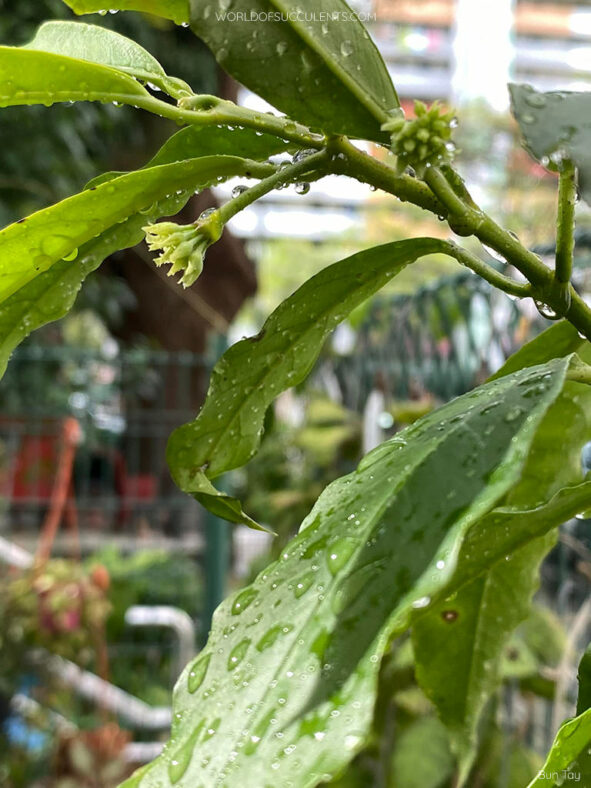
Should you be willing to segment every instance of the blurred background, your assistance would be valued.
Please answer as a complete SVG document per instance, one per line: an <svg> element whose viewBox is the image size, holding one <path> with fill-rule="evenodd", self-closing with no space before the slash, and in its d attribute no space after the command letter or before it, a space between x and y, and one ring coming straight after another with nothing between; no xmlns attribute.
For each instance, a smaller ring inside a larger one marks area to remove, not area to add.
<svg viewBox="0 0 591 788"><path fill-rule="evenodd" d="M515 350L550 324L532 306L512 300L446 258L428 258L414 264L336 330L306 384L281 396L269 412L261 451L247 467L223 480L226 487L241 496L247 511L279 533L275 539L215 520L173 486L165 464L166 439L174 427L193 418L203 400L211 368L226 346L259 330L268 313L315 271L364 247L417 235L448 236L446 227L428 214L350 180L334 177L304 188L276 191L234 218L220 242L209 250L203 277L186 292L153 265L144 245L112 256L86 283L70 316L35 333L14 352L0 391L0 785L108 788L158 753L169 732L171 689L182 666L206 639L212 611L226 593L248 582L284 546L327 483L354 468L362 454L433 408L483 382ZM553 259L556 177L527 157L508 111L507 81L529 82L538 89L588 90L591 85L591 3L508 0L361 0L353 3L384 56L408 115L416 98L458 108L458 166L477 201L544 258ZM591 634L591 540L587 521L577 519L563 526L558 545L546 562L534 613L516 632L505 652L503 689L488 708L474 787L522 788L536 771L560 721L573 710L576 661ZM0 222L1 226L80 190L89 179L108 169L132 169L145 163L175 127L129 108L88 104L3 109L0 121ZM397 788L444 788L452 785L453 762L444 730L414 680L410 644L402 641L386 659L374 738L338 785ZM140 13L87 17L134 38L197 91L224 95L250 107L270 108L219 71L209 52L189 31ZM24 44L43 20L74 16L59 0L0 0L0 44ZM591 213L579 203L575 284L584 297L591 294ZM192 199L180 218L191 222L206 208L229 199L236 180ZM504 266L475 241L465 243L490 264ZM35 553L48 559L33 581L30 568Z"/></svg>

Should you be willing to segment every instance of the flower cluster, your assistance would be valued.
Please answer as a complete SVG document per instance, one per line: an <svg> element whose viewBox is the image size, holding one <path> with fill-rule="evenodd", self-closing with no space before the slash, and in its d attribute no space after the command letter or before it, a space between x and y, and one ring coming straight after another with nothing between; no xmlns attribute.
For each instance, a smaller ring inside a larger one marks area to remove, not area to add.
<svg viewBox="0 0 591 788"><path fill-rule="evenodd" d="M216 210L201 217L197 222L187 225L179 225L173 222L165 222L149 225L143 228L150 251L160 251L161 253L154 261L157 266L165 264L172 265L167 275L171 276L181 271L185 272L179 281L185 288L190 286L197 280L203 269L204 256L207 248L220 238L223 230L223 225L218 211Z"/></svg>
<svg viewBox="0 0 591 788"><path fill-rule="evenodd" d="M398 115L382 125L382 129L391 133L391 147L397 158L398 171L402 173L409 167L413 169L419 177L423 176L426 167L450 163L455 147L451 141L452 130L456 123L453 112L444 112L438 101L434 103L428 108L423 102L415 101L415 118L408 121Z"/></svg>

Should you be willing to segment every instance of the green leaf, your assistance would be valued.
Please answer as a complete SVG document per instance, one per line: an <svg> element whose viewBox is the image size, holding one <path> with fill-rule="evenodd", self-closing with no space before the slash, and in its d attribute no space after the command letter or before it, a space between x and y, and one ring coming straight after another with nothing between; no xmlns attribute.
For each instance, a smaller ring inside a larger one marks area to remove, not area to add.
<svg viewBox="0 0 591 788"><path fill-rule="evenodd" d="M180 25L189 22L189 0L111 0L108 4L111 10L133 10L151 14L169 19ZM84 14L97 12L104 13L105 3L101 0L63 0L76 14Z"/></svg>
<svg viewBox="0 0 591 788"><path fill-rule="evenodd" d="M52 21L44 24L38 29L33 39L22 48L33 50L48 52L112 67L144 82L149 82L176 98L193 94L190 87L180 80L168 77L159 62L142 47L132 40L113 31L99 26L69 21Z"/></svg>
<svg viewBox="0 0 591 788"><path fill-rule="evenodd" d="M213 370L206 402L196 420L175 430L169 440L167 458L173 478L182 490L194 496L207 508L217 504L205 490L211 487L207 480L244 464L253 456L260 442L266 408L281 392L301 382L311 370L328 335L349 312L382 287L408 264L423 255L441 251L445 242L426 238L392 243L362 252L328 267L310 279L272 313L259 335L239 342L226 351Z"/></svg>
<svg viewBox="0 0 591 788"><path fill-rule="evenodd" d="M416 721L403 731L396 742L391 765L392 786L400 786L400 788L440 788L447 785L455 770L455 760L450 750L449 739L445 728L437 718L425 717Z"/></svg>
<svg viewBox="0 0 591 788"><path fill-rule="evenodd" d="M420 685L435 705L452 738L452 742L459 759L460 771L459 785L463 784L467 778L477 752L477 728L485 703L501 683L501 658L511 633L528 614L532 597L537 587L540 564L555 542L555 534L550 534L533 541L458 591L453 597L438 604L413 626L413 643L416 659L416 676Z"/></svg>
<svg viewBox="0 0 591 788"><path fill-rule="evenodd" d="M222 67L238 80L282 111L298 120L323 130L380 141L390 142L388 134L381 132L380 127L399 106L399 101L383 60L365 28L343 0L242 0L214 0L205 4L200 0L191 0L191 26L194 32L207 43ZM243 14L245 21L236 18L236 14Z"/></svg>
<svg viewBox="0 0 591 788"><path fill-rule="evenodd" d="M261 134L246 128L236 128L231 131L228 127L206 126L202 127L190 126L171 136L142 169L169 164L189 159L215 155L225 155L238 156L257 161L263 161L276 154L294 149L293 143L287 142L267 134ZM98 185L126 173L122 171L111 171L100 175L89 182L86 188Z"/></svg>
<svg viewBox="0 0 591 788"><path fill-rule="evenodd" d="M62 55L21 48L0 46L0 107L41 104L49 106L57 102L94 101L138 105L145 99L152 101L150 95L135 78L117 69L83 60L79 60Z"/></svg>
<svg viewBox="0 0 591 788"><path fill-rule="evenodd" d="M162 756L125 785L144 788L225 784L259 785L263 774L273 785L306 788L335 777L366 741L372 719L380 660L391 638L406 630L414 618L457 589L458 558L464 539L518 479L527 453L545 412L561 391L571 359L561 359L492 382L423 418L365 457L355 472L328 486L279 560L260 574L251 586L226 600L216 611L207 648L186 669L175 688L172 738ZM473 579L496 558L481 551L473 560Z"/></svg>
<svg viewBox="0 0 591 788"><path fill-rule="evenodd" d="M444 723L449 727L454 746L460 758L460 784L467 778L476 750L476 731L484 704L501 683L501 658L511 633L528 614L532 597L537 587L539 564L554 542L554 534L533 540L507 557L508 561L503 561L462 589L453 600L448 600L418 623L412 635L417 659L417 678L423 689L435 704ZM560 395L548 410L539 429L526 462L520 482L508 495L504 505L522 509L532 509L548 502L557 491L582 479L581 452L583 446L591 437L591 388L567 381ZM583 347L583 354L590 352L587 344L567 322L552 327L516 353L493 379L500 379L517 370L558 358ZM561 451L561 462L556 464L555 455L558 445ZM448 636L453 623L454 637Z"/></svg>
<svg viewBox="0 0 591 788"><path fill-rule="evenodd" d="M61 318L70 310L85 278L97 268L105 258L116 251L133 246L141 241L144 235L142 228L147 222L153 222L162 216L176 213L188 201L189 193L184 194L155 204L149 214L136 214L106 231L82 246L75 260L61 260L20 289L0 305L0 378L4 374L11 352L29 334L41 326Z"/></svg>
<svg viewBox="0 0 591 788"><path fill-rule="evenodd" d="M591 708L591 645L589 645L583 656L579 665L578 676L579 689L577 703L577 715L580 715Z"/></svg>
<svg viewBox="0 0 591 788"><path fill-rule="evenodd" d="M521 348L509 358L506 362L490 379L494 380L526 367L533 366L558 358L566 356L578 351L587 342L567 320L562 320L555 323Z"/></svg>
<svg viewBox="0 0 591 788"><path fill-rule="evenodd" d="M538 776L531 781L528 788L548 788L555 786L567 784L572 781L582 785L589 785L591 781L591 759L588 751L591 744L591 708L575 718L566 722L560 727L550 752Z"/></svg>
<svg viewBox="0 0 591 788"><path fill-rule="evenodd" d="M211 155L231 155L262 161L276 154L294 150L294 144L280 139L271 135L258 132L242 127L231 130L227 127L207 126L200 127L190 126L178 132L168 139L146 166L155 166L185 159Z"/></svg>
<svg viewBox="0 0 591 788"><path fill-rule="evenodd" d="M580 194L587 203L591 203L591 94L587 92L538 92L528 84L511 84L510 87L512 110L522 132L527 149L534 158L549 168L556 170L560 168L561 161L565 158L572 160L578 169Z"/></svg>
<svg viewBox="0 0 591 788"><path fill-rule="evenodd" d="M206 188L220 179L247 174L268 174L271 168L245 159L228 157L204 157L132 172L66 199L0 231L0 302L18 290L41 273L47 270L59 260L74 254L79 247L130 216L143 211L148 212L154 203L175 192Z"/></svg>

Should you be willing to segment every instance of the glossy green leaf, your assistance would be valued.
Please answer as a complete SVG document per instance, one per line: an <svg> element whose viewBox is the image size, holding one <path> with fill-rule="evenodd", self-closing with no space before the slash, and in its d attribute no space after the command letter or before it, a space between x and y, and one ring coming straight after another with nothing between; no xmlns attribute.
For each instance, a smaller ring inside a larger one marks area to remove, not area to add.
<svg viewBox="0 0 591 788"><path fill-rule="evenodd" d="M169 19L180 25L189 22L189 0L110 0L108 5L111 10L134 10ZM104 13L105 3L100 0L63 0L76 14L84 14L97 12Z"/></svg>
<svg viewBox="0 0 591 788"><path fill-rule="evenodd" d="M579 665L578 676L578 680L579 688L577 702L577 715L581 715L586 711L591 708L591 645L589 645L583 656Z"/></svg>
<svg viewBox="0 0 591 788"><path fill-rule="evenodd" d="M418 682L437 708L442 720L449 730L460 765L460 786L467 778L477 751L477 728L485 703L501 683L501 658L511 633L528 614L532 597L538 585L540 563L556 541L553 533L533 541L462 588L453 597L437 604L428 615L417 621L413 629L413 643L416 659L416 674Z"/></svg>
<svg viewBox="0 0 591 788"><path fill-rule="evenodd" d="M271 169L267 166L236 157L204 157L129 173L66 199L55 205L40 211L0 231L0 303L59 260L74 254L79 247L96 237L110 227L141 211L148 212L154 203L175 192L205 188L221 179L249 173L268 174Z"/></svg>
<svg viewBox="0 0 591 788"><path fill-rule="evenodd" d="M79 60L63 55L21 48L0 46L0 107L41 104L48 106L58 102L93 101L138 105L144 100L151 100L150 95L140 83L131 76L117 69L83 60Z"/></svg>
<svg viewBox="0 0 591 788"><path fill-rule="evenodd" d="M446 601L418 623L413 633L413 641L417 658L417 677L421 686L437 707L442 719L449 728L460 759L461 781L466 779L476 751L476 731L481 713L487 700L500 684L503 650L513 630L528 614L532 597L537 587L540 562L552 546L555 536L551 533L525 545L458 592L453 601ZM520 482L507 497L505 505L528 509L545 504L561 488L575 484L582 479L581 448L591 437L591 387L567 381L560 395L546 413L529 454ZM520 369L561 357L578 349L587 354L588 345L568 323L558 323L518 351L492 379L499 379ZM561 451L561 461L558 467L554 457L558 445ZM448 636L452 623L454 636Z"/></svg>
<svg viewBox="0 0 591 788"><path fill-rule="evenodd" d="M217 155L225 155L238 156L258 161L263 161L276 154L295 149L293 144L267 134L260 134L248 128L236 128L231 131L228 127L206 126L202 127L190 126L172 135L142 169L169 164L189 159ZM120 170L101 174L91 181L86 188L98 185L126 173Z"/></svg>
<svg viewBox="0 0 591 788"><path fill-rule="evenodd" d="M194 496L207 508L219 505L218 495L212 500L210 479L246 463L255 453L260 441L266 409L281 392L301 382L311 370L328 335L349 312L382 287L417 257L443 250L444 242L426 238L398 242L364 251L328 267L309 280L273 312L258 335L235 344L222 357L213 370L206 402L196 420L176 430L168 442L167 459L174 479L182 490Z"/></svg>
<svg viewBox="0 0 591 788"><path fill-rule="evenodd" d="M162 216L176 213L189 199L190 193L186 193L155 204L148 214L136 214L106 231L82 246L74 260L61 260L17 291L0 305L0 378L4 373L11 352L29 334L41 326L61 318L71 309L84 279L97 268L106 257L115 252L138 243L144 238L142 227L148 222L155 221Z"/></svg>
<svg viewBox="0 0 591 788"><path fill-rule="evenodd" d="M191 0L191 26L194 32L207 43L221 66L239 81L294 119L324 130L388 142L390 137L379 129L392 111L399 108L399 101L383 60L365 28L343 0L240 0L230 3L225 0ZM244 14L245 21L236 18L236 14Z"/></svg>
<svg viewBox="0 0 591 788"><path fill-rule="evenodd" d="M168 77L159 62L142 47L132 40L109 29L79 22L65 21L52 21L44 24L39 28L34 37L24 48L32 50L48 52L115 68L145 82L149 82L177 98L192 93L190 87L180 80Z"/></svg>
<svg viewBox="0 0 591 788"><path fill-rule="evenodd" d="M561 359L496 380L424 417L365 457L355 472L329 485L280 559L261 573L251 586L227 599L216 612L208 645L182 675L175 690L172 739L159 759L125 784L127 788L234 784L259 785L263 774L276 787L308 788L335 776L364 744L371 724L381 657L392 637L406 630L413 619L455 590L463 539L517 480L544 413L560 393L571 360ZM480 574L490 560L481 550L474 572Z"/></svg>
<svg viewBox="0 0 591 788"><path fill-rule="evenodd" d="M551 750L538 776L531 781L528 788L547 788L573 783L586 786L591 784L591 758L589 758L589 750L591 746L591 709L575 718L564 723L559 730Z"/></svg>
<svg viewBox="0 0 591 788"><path fill-rule="evenodd" d="M207 126L200 127L190 126L178 132L168 139L146 166L155 166L190 158L211 155L227 155L238 156L258 161L283 152L294 150L294 144L273 136L242 127L231 130L227 127Z"/></svg>
<svg viewBox="0 0 591 788"><path fill-rule="evenodd" d="M561 161L565 158L571 159L578 169L580 194L587 203L591 203L591 94L587 92L538 92L528 84L511 84L510 89L513 113L520 127L526 147L533 157L551 169L559 169Z"/></svg>

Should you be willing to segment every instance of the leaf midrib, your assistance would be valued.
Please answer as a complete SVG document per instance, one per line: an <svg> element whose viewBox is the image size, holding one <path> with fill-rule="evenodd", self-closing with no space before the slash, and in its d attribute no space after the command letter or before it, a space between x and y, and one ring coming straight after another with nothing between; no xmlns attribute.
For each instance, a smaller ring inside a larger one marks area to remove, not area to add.
<svg viewBox="0 0 591 788"><path fill-rule="evenodd" d="M335 59L305 27L300 25L295 21L290 20L290 26L299 36L320 58L328 68L351 92L360 103L380 122L386 122L389 113L379 105L370 94L368 88L357 81L349 71L341 67L339 61ZM284 14L288 14L290 9L280 0L268 0L271 4ZM399 107L399 100L395 89L392 85L394 95ZM367 39L372 47L376 48L371 39ZM364 29L362 25L357 23Z"/></svg>
<svg viewBox="0 0 591 788"><path fill-rule="evenodd" d="M264 372L263 376L258 379L257 385L253 385L253 390L247 394L245 398L240 401L239 405L225 425L212 444L209 444L207 453L210 457L218 449L221 441L225 438L228 431L242 411L255 395L260 385L265 383L274 369L274 365L270 363ZM330 312L336 308L334 302L331 307L322 311L318 316L316 322L312 324L308 324L301 334L298 334L297 339L292 343L288 344L286 349L282 352L283 356L292 351L294 346L298 344L317 328L322 321L328 319ZM208 479L212 479L237 466L235 465L226 466L221 469L216 471L211 475L207 472L209 468L205 470L204 474ZM419 257L424 255L433 253L433 251L423 251L418 254L409 258L406 262L397 264L401 270ZM201 466L207 465L208 459L206 455ZM437 239L429 239L433 241L435 246L440 243ZM299 380L294 380L293 386L298 384ZM198 416L194 423L196 424L201 416ZM260 443L257 438L255 448ZM262 330L269 330L264 325ZM204 473L199 468L198 473ZM395 243L406 243L404 242L393 242ZM338 263L333 264L338 266ZM357 254L364 254L362 252Z"/></svg>

